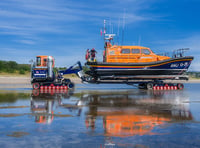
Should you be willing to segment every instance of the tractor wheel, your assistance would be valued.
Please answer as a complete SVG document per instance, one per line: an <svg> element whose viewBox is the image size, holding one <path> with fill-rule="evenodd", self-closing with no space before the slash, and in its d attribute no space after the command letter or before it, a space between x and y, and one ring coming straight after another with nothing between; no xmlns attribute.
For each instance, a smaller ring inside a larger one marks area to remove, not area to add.
<svg viewBox="0 0 200 148"><path fill-rule="evenodd" d="M40 84L38 83L33 83L32 87L34 88L32 89L39 89L40 88Z"/></svg>
<svg viewBox="0 0 200 148"><path fill-rule="evenodd" d="M177 86L177 88L181 90L184 89L184 85L182 83L178 83Z"/></svg>
<svg viewBox="0 0 200 148"><path fill-rule="evenodd" d="M70 82L71 83L67 83L69 84L67 85L69 89L75 88L74 87L74 83Z"/></svg>
<svg viewBox="0 0 200 148"><path fill-rule="evenodd" d="M152 90L153 88L153 83L147 83L147 88L148 90Z"/></svg>

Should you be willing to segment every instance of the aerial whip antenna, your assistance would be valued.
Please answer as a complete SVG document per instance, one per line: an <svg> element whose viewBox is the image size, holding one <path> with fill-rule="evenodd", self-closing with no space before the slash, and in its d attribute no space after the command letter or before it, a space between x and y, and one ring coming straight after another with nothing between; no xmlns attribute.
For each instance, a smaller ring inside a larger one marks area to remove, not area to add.
<svg viewBox="0 0 200 148"><path fill-rule="evenodd" d="M141 42L141 35L139 35L138 45L140 46Z"/></svg>
<svg viewBox="0 0 200 148"><path fill-rule="evenodd" d="M120 21L120 17L118 20L118 24L117 37L117 44L119 44L119 33Z"/></svg>
<svg viewBox="0 0 200 148"><path fill-rule="evenodd" d="M125 23L125 9L124 11L123 19L123 23L122 36L122 44L123 46L124 39L124 35Z"/></svg>

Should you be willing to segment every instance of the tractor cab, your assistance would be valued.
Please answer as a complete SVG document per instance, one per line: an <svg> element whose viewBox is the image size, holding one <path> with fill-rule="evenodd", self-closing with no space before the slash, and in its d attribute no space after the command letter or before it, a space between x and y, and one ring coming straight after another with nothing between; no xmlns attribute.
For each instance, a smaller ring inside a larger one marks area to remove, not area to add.
<svg viewBox="0 0 200 148"><path fill-rule="evenodd" d="M36 59L36 67L45 68L46 66L46 69L48 65L48 61L51 57L52 61L50 62L52 62L51 66L52 64L52 68L54 68L55 62L53 57L51 56L37 56Z"/></svg>
<svg viewBox="0 0 200 148"><path fill-rule="evenodd" d="M55 77L55 75L53 71L53 70L55 63L54 58L51 56L36 56L36 61L33 63L32 68L32 83L35 82L39 82L54 81Z"/></svg>

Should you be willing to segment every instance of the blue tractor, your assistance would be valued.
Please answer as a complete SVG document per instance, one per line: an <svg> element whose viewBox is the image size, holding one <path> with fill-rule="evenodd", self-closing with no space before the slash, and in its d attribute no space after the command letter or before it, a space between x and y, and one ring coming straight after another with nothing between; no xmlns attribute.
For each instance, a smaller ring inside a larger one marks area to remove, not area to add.
<svg viewBox="0 0 200 148"><path fill-rule="evenodd" d="M74 86L74 84L69 80L71 79L64 78L63 75L76 73L81 79L83 79L83 75L81 63L79 61L74 65L65 70L57 71L54 70L55 62L54 58L51 56L37 56L36 58L36 62L33 62L31 68L31 82L33 89L37 89L45 87L62 87L73 88ZM76 66L77 64L78 66L78 67Z"/></svg>

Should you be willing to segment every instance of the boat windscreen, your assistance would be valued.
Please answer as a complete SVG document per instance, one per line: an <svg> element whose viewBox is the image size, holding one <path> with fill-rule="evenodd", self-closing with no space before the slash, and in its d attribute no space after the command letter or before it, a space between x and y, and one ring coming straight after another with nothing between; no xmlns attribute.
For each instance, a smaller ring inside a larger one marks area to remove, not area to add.
<svg viewBox="0 0 200 148"><path fill-rule="evenodd" d="M140 53L140 49L132 49L132 53L135 54L136 54Z"/></svg>
<svg viewBox="0 0 200 148"><path fill-rule="evenodd" d="M146 55L149 55L151 52L147 49L142 49L141 52L142 53Z"/></svg>

